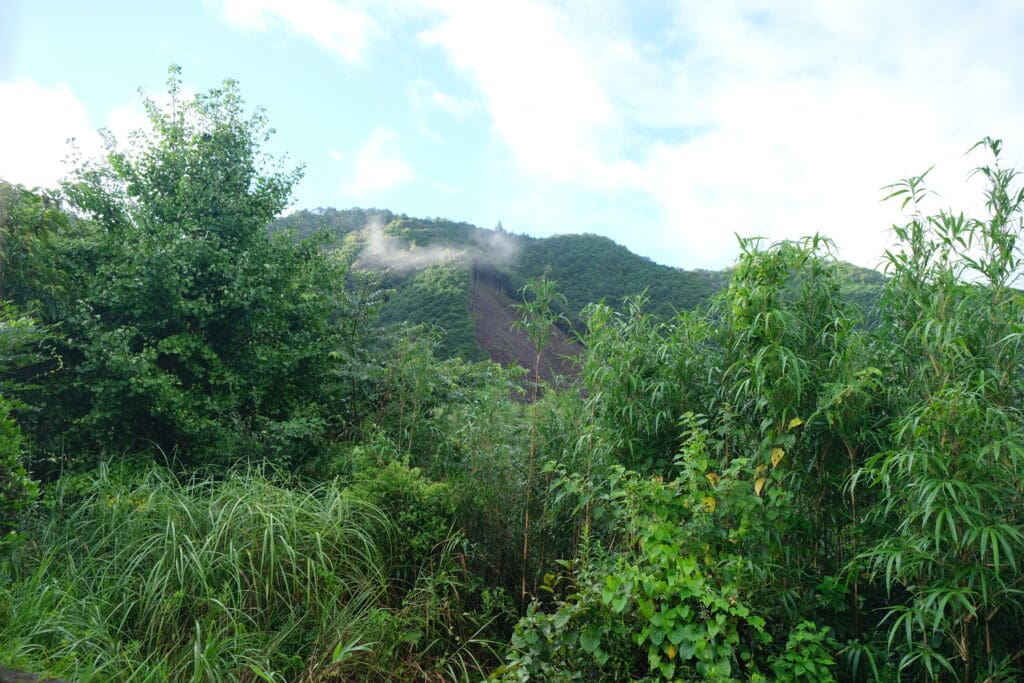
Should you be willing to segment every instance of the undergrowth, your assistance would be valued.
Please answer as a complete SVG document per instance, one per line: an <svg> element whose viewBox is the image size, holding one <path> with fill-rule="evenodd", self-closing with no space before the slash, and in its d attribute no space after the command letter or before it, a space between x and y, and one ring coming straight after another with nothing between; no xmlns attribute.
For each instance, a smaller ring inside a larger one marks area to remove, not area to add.
<svg viewBox="0 0 1024 683"><path fill-rule="evenodd" d="M397 591L388 583L393 571L385 559L397 532L380 510L331 483L306 491L255 472L181 482L164 469L149 469L137 475L103 466L94 474L62 478L46 496L25 541L0 562L0 660L9 666L76 680L143 681L230 681L448 679L469 678L492 663L489 644L480 637L489 620L463 608L460 601L469 593L451 542L446 544Z"/></svg>

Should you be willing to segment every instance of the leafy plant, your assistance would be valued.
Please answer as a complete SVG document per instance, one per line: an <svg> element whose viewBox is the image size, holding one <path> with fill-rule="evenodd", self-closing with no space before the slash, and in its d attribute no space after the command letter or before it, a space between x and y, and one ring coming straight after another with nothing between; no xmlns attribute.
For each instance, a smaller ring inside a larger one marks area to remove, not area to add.
<svg viewBox="0 0 1024 683"><path fill-rule="evenodd" d="M736 458L726 470L714 471L707 447L707 434L694 417L685 449L678 459L679 475L668 482L660 477L647 478L617 466L609 468L604 498L615 505L618 542L610 547L586 544L579 560L566 563L563 576L548 575L547 590L556 591L562 582L571 587L552 612L544 614L534 605L516 628L507 664L495 674L503 680L578 680L615 679L674 680L678 679L733 680L757 674L762 646L770 640L764 621L750 603L766 577L740 554L764 519L761 502L751 488L750 460Z"/></svg>
<svg viewBox="0 0 1024 683"><path fill-rule="evenodd" d="M50 257L55 243L68 229L67 215L61 210L59 198L45 192L34 191L0 181L0 300L10 301L25 310L32 311L42 310L52 312L52 304L64 287L65 276Z"/></svg>
<svg viewBox="0 0 1024 683"><path fill-rule="evenodd" d="M46 356L37 350L50 338L34 319L22 315L9 303L0 301L0 549L6 542L15 540L17 520L28 508L38 493L37 483L30 477L27 469L22 430L14 416L15 411L31 416L32 407L22 399L31 386L34 370Z"/></svg>
<svg viewBox="0 0 1024 683"><path fill-rule="evenodd" d="M1017 172L998 166L1001 142L987 138L977 145L992 153L993 162L976 170L986 179L987 218L977 219L946 211L924 216L920 207L927 195L924 175L895 183L889 196L912 210L908 224L893 228L903 247L887 254L891 279L883 300L884 344L893 414L891 445L869 459L856 474L855 487L875 491L880 498L870 515L882 533L861 555L869 576L882 582L891 603L884 608L889 644L898 655L901 674L908 679L1013 680L1019 678L1022 573L1018 561L1024 551L1024 535L1019 514L1024 463L1024 426L1020 413L1022 355L1020 343L1021 297L1014 289L1024 267L1017 244L1021 234L1024 191L1015 186Z"/></svg>
<svg viewBox="0 0 1024 683"><path fill-rule="evenodd" d="M777 681L781 683L794 683L798 681L806 681L810 683L832 683L836 681L833 671L837 663L832 654L838 646L830 636L827 627L819 628L812 622L801 622L791 634L786 644L785 652L772 660L771 667Z"/></svg>
<svg viewBox="0 0 1024 683"><path fill-rule="evenodd" d="M38 429L58 454L72 449L80 459L95 451L148 448L190 466L260 455L291 463L355 423L346 367L363 357L365 320L372 314L346 285L346 264L323 253L317 243L267 238L266 227L287 204L300 171L278 171L260 149L270 131L262 110L248 115L235 81L189 100L183 95L179 69L171 68L168 107L145 100L152 132L134 134L124 150L108 135L106 162L83 164L64 188L77 220L56 254L77 288L67 291L61 323L66 371L53 377L50 419Z"/></svg>
<svg viewBox="0 0 1024 683"><path fill-rule="evenodd" d="M532 381L532 394L534 403L538 400L543 383L540 372L541 358L555 330L555 325L562 318L554 309L555 302L564 301L556 289L556 283L544 276L537 280L532 280L522 289L523 303L516 306L521 316L514 326L525 331L533 343L536 350ZM524 606L527 600L528 592L527 586L528 576L531 515L531 506L535 472L537 465L538 443L539 438L536 411L531 416L531 433L529 457L527 463L525 498L523 504L523 530L521 588L521 599Z"/></svg>

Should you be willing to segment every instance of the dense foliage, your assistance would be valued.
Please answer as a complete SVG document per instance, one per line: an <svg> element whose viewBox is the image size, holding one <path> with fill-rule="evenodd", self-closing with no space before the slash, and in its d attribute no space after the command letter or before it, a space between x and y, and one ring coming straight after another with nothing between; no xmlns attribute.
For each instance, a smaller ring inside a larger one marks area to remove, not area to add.
<svg viewBox="0 0 1024 683"><path fill-rule="evenodd" d="M556 609L533 609L519 622L501 678L511 680L735 679L828 680L834 676L874 680L1019 680L1021 669L1021 522L1020 419L1022 298L1013 286L1021 278L1022 193L1014 171L998 167L999 142L983 141L996 160L978 169L989 181L987 220L942 211L929 217L920 212L924 178L912 178L891 188L911 211L909 224L894 228L901 247L887 254L889 277L876 326L868 330L842 290L843 273L820 238L762 248L748 242L727 290L707 312L660 323L646 315L639 300L625 316L601 306L589 310L584 405L592 417L582 434L553 464L556 491L576 510L581 551L548 579Z"/></svg>
<svg viewBox="0 0 1024 683"><path fill-rule="evenodd" d="M440 264L429 266L410 274L407 279L397 284L393 294L380 306L381 322L395 324L405 323L435 327L439 333L440 339L437 351L440 356L446 358L462 358L468 360L483 360L487 355L476 342L474 322L469 310L470 298L470 273L468 269L449 265Z"/></svg>
<svg viewBox="0 0 1024 683"><path fill-rule="evenodd" d="M313 237L320 233L326 233L336 240L341 240L348 234L362 231L369 223L376 222L382 225L388 225L396 216L388 210L352 208L344 211L332 208L321 208L314 210L299 210L276 219L268 228L271 233L292 232L299 240Z"/></svg>
<svg viewBox="0 0 1024 683"><path fill-rule="evenodd" d="M538 277L547 270L552 278L559 282L566 301L567 310L574 315L590 303L604 301L617 308L624 298L645 293L653 304L649 313L670 317L679 311L691 310L708 303L713 295L722 289L727 280L725 273L713 271L688 271L667 267L636 255L608 238L590 234L560 235L544 239L524 238L523 251L515 269L525 279Z"/></svg>
<svg viewBox="0 0 1024 683"><path fill-rule="evenodd" d="M1014 681L1023 677L1024 496L1024 316L1021 188L1015 170L999 167L1000 142L984 139L987 217L925 212L925 177L912 177L889 188L907 211L884 278L837 262L824 236L769 245L745 239L737 265L703 291L650 264L635 269L626 253L602 238L519 239L519 261L486 260L510 235L376 211L292 214L286 235L270 229L299 174L282 171L259 152L268 129L261 113L247 114L235 83L186 99L174 69L166 109L147 101L152 127L122 146L110 138L106 160L80 165L59 193L0 186L0 631L0 665L77 680L409 680ZM532 374L479 360L465 308L473 285L517 293L521 329L533 346ZM547 384L536 371L558 325L579 309L582 355L576 383ZM594 261L610 267L600 291L576 275ZM374 275L354 266L369 254L392 265ZM340 239L319 239L322 218ZM704 303L676 303L700 290ZM648 276L672 288L641 287Z"/></svg>
<svg viewBox="0 0 1024 683"><path fill-rule="evenodd" d="M152 132L135 138L126 150L108 138L108 159L102 164L83 165L65 187L70 212L77 218L53 256L75 291L65 288L55 314L44 319L59 325L58 349L66 368L55 376L49 413L34 436L57 459L76 453L154 448L165 457L196 464L269 454L286 462L348 427L346 369L363 352L358 333L365 312L357 295L345 287L346 265L321 251L316 243L267 238L266 225L285 207L298 173L273 170L257 149L268 127L261 113L247 117L234 82L193 100L184 100L176 73L171 79L170 104L166 111L147 101Z"/></svg>

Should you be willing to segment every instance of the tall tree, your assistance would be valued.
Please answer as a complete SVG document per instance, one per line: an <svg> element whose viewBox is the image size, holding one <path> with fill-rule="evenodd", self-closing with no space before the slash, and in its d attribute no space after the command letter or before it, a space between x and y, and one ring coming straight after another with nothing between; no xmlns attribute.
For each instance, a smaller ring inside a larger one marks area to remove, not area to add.
<svg viewBox="0 0 1024 683"><path fill-rule="evenodd" d="M62 425L50 425L65 443L81 449L153 447L188 462L249 457L264 452L293 459L319 439L344 426L345 403L339 393L345 359L355 353L360 308L345 289L345 265L321 252L316 243L267 238L266 226L286 207L302 169L286 171L259 150L271 132L262 109L248 115L235 81L190 99L183 95L179 68L171 67L167 106L146 99L151 130L135 132L125 149L108 133L106 160L81 166L64 189L77 217L77 233L65 252L66 266L82 285L61 322L66 333L68 372L62 377L58 400Z"/></svg>

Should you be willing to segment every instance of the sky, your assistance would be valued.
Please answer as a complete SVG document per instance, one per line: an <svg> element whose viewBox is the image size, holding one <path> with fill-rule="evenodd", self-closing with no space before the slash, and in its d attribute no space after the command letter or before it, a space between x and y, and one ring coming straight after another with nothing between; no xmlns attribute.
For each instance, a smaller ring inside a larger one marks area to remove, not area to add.
<svg viewBox="0 0 1024 683"><path fill-rule="evenodd" d="M968 148L987 135L1005 140L1003 165L1020 166L1024 140L1024 2L863 0L859 2L586 0L493 2L489 0L178 0L174 2L0 0L0 179L49 188L65 174L69 137L87 154L99 153L97 129L107 128L120 139L145 124L140 93L159 99L171 64L181 65L185 87L199 93L235 78L248 105L263 107L276 133L264 149L306 169L292 208L374 206L417 217L439 217L538 236L586 232L604 235L659 263L686 268L723 268L738 257L737 235L781 240L821 233L836 241L839 258L876 268L891 243L891 224L906 221L895 202L882 203L885 185L926 171L935 196L926 208L983 213L982 186L969 171L991 159Z"/></svg>

